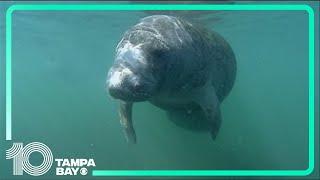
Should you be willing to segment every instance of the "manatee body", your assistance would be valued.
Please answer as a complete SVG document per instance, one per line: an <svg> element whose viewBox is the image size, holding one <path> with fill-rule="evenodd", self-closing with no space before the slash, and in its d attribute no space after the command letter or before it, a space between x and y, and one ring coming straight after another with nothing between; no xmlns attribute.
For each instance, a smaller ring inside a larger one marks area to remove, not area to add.
<svg viewBox="0 0 320 180"><path fill-rule="evenodd" d="M221 124L220 104L228 94L232 88L235 80L236 72L236 63L234 54L230 46L221 36L216 33L190 23L186 21L172 16L160 15L156 15L142 18L140 22L127 31L117 46L115 60L113 65L108 72L107 83L107 87L110 95L120 101L120 121L128 141L136 143L136 136L132 121L132 106L134 102L148 101L154 105L167 111L178 125L185 126L186 128L193 129L193 125L200 124L201 128L210 132L212 138L215 139ZM193 121L191 124L186 121Z"/></svg>

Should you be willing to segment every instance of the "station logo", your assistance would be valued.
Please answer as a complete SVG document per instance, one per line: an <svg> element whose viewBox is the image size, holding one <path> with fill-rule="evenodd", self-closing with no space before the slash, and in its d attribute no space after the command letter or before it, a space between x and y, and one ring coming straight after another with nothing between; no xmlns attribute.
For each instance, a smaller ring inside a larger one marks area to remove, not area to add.
<svg viewBox="0 0 320 180"><path fill-rule="evenodd" d="M59 158L53 159L53 155L49 147L43 143L37 142L27 143L27 145L23 147L23 143L13 143L12 147L6 151L6 159L13 159L13 175L23 175L24 172L32 176L40 176L48 172L55 163L55 174L59 176L63 176L86 175L88 174L88 168L96 166L94 159L85 159L81 158L77 159ZM35 152L39 152L42 156L43 160L40 165L37 166L30 163L30 155Z"/></svg>

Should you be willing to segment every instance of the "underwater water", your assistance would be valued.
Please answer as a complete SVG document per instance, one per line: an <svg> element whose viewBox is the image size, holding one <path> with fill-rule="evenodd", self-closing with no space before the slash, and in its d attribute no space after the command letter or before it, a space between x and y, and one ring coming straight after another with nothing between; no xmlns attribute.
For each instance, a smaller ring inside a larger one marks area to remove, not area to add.
<svg viewBox="0 0 320 180"><path fill-rule="evenodd" d="M211 14L219 20L210 22L201 22L201 16L198 22L223 36L230 44L235 54L237 62L237 76L233 89L221 106L223 122L217 138L214 142L208 133L198 133L178 127L167 118L166 112L146 102L135 103L133 109L133 121L137 136L137 144L127 144L121 128L118 115L118 102L110 97L105 88L106 75L114 60L115 48L125 31L148 14L140 11L97 11L16 11L12 19L12 130L14 142L29 142L38 141L47 144L51 149L55 157L76 158L94 158L98 169L110 170L187 169L276 170L291 170L306 169L308 165L308 18L307 12L293 11L225 11ZM0 161L7 169L11 169L12 161L4 160L4 150ZM4 104L4 88L1 88L1 104ZM2 177L9 176L13 173L0 171ZM3 126L1 126L1 138L5 135ZM50 170L46 176L54 175L54 170ZM1 34L5 28L1 23ZM6 112L1 105L1 113Z"/></svg>

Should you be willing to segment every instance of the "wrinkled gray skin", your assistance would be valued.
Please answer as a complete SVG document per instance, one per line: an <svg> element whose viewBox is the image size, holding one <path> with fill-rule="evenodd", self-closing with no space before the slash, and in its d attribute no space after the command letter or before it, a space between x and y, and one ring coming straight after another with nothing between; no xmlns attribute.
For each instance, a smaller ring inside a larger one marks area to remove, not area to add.
<svg viewBox="0 0 320 180"><path fill-rule="evenodd" d="M230 91L234 83L236 72L236 63L234 54L231 48L228 44L221 36L216 33L197 26L194 26L188 22L171 16L159 15L155 15L141 19L139 23L127 31L117 46L114 64L109 71L107 79L107 87L111 96L120 100L120 121L123 127L126 137L129 142L136 143L136 135L133 127L132 118L132 106L134 102L148 101L159 108L166 110L170 114L180 114L180 117L189 117L201 115L202 119L197 119L201 123L205 124L213 139L215 139L221 124L220 104Z"/></svg>

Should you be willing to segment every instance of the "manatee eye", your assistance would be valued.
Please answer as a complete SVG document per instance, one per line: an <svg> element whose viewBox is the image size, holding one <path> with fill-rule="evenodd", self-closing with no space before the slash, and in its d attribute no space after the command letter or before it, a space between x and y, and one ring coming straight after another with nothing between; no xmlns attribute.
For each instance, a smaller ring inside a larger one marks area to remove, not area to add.
<svg viewBox="0 0 320 180"><path fill-rule="evenodd" d="M154 51L153 49L152 55L157 58L161 58L164 54L165 53L164 50L160 49L155 49Z"/></svg>
<svg viewBox="0 0 320 180"><path fill-rule="evenodd" d="M135 91L139 91L143 89L143 85L139 83L136 84L135 83L133 87Z"/></svg>

